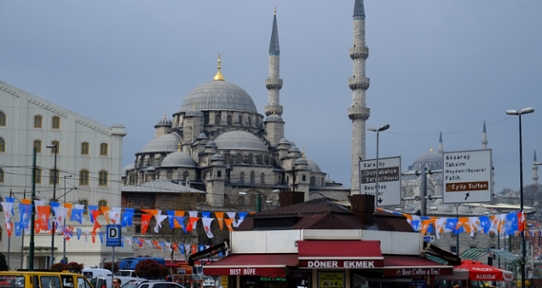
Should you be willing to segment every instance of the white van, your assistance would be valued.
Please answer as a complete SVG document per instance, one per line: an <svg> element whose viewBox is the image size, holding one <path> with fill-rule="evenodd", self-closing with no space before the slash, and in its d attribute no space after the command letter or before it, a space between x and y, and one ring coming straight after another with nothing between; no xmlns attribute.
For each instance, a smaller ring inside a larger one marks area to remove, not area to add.
<svg viewBox="0 0 542 288"><path fill-rule="evenodd" d="M110 270L106 269L98 268L83 268L82 273L86 278L90 280L90 279L94 277L101 276L107 278L112 278L113 274Z"/></svg>

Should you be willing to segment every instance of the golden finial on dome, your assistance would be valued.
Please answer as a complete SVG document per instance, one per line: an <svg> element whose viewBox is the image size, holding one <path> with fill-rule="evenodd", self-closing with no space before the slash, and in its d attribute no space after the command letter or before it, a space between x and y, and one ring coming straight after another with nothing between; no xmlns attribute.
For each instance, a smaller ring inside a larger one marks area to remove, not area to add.
<svg viewBox="0 0 542 288"><path fill-rule="evenodd" d="M192 109L196 109L196 102L193 102Z"/></svg>
<svg viewBox="0 0 542 288"><path fill-rule="evenodd" d="M277 13L277 8L275 5L274 10L274 15L278 14Z"/></svg>
<svg viewBox="0 0 542 288"><path fill-rule="evenodd" d="M302 153L302 158L306 158L305 151L305 147L302 148L302 152L301 155Z"/></svg>
<svg viewBox="0 0 542 288"><path fill-rule="evenodd" d="M179 141L178 145L178 149L177 152L181 152L181 144Z"/></svg>
<svg viewBox="0 0 542 288"><path fill-rule="evenodd" d="M224 78L222 74L221 73L221 58L219 53L218 55L218 70L216 75L215 75L213 80L216 81L224 81Z"/></svg>
<svg viewBox="0 0 542 288"><path fill-rule="evenodd" d="M167 119L167 115L165 111L164 114L164 119Z"/></svg>
<svg viewBox="0 0 542 288"><path fill-rule="evenodd" d="M433 152L433 148L431 146L429 152Z"/></svg>

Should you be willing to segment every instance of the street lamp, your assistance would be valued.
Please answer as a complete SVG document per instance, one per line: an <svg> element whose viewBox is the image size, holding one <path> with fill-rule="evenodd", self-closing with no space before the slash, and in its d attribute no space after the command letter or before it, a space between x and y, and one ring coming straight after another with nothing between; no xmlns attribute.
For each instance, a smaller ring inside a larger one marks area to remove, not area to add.
<svg viewBox="0 0 542 288"><path fill-rule="evenodd" d="M249 191L247 192L239 192L239 195L246 195L250 193L256 194L257 196L257 203L256 201L257 207L257 212L261 212L262 210L262 197L261 199L262 193L265 197L266 195L261 192L257 191ZM270 203L269 200L266 200L266 203Z"/></svg>
<svg viewBox="0 0 542 288"><path fill-rule="evenodd" d="M379 187L379 133L388 129L389 129L390 125L386 124L377 129L372 127L368 127L367 130L374 132L376 132L377 137L376 148L376 187L375 194L376 206L378 206L379 200L379 191L378 193Z"/></svg>
<svg viewBox="0 0 542 288"><path fill-rule="evenodd" d="M67 195L66 188L66 178L71 178L72 176L72 174L68 175L66 175L62 176L64 177L64 203L66 203L66 193ZM67 261L66 260L66 239L67 238L63 237L63 260ZM66 224L66 217L64 217L64 227Z"/></svg>
<svg viewBox="0 0 542 288"><path fill-rule="evenodd" d="M523 179L522 142L522 115L532 113L534 112L534 108L528 107L519 111L517 110L507 110L506 113L508 115L518 116L519 120L519 150L520 172L520 209L524 214L524 206L523 183ZM522 278L522 288L525 288L526 283L525 282L525 267L526 251L525 232L521 230L521 240L522 246L521 257L521 261L520 265Z"/></svg>
<svg viewBox="0 0 542 288"><path fill-rule="evenodd" d="M48 148L53 148L54 156L53 180L53 200L56 201L56 183L58 178L57 167L57 156L58 148L56 143L52 145L45 146ZM53 211L52 215L53 215L51 239L51 262L49 267L51 267L54 263L54 248L55 250L54 242L56 231L55 227L54 218L55 214L53 209Z"/></svg>

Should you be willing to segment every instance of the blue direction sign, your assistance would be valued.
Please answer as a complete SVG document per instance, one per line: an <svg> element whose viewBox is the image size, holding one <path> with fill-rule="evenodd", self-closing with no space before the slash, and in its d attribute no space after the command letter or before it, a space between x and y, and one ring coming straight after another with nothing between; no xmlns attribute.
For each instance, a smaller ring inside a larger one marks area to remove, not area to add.
<svg viewBox="0 0 542 288"><path fill-rule="evenodd" d="M106 228L106 246L121 246L121 225L107 225Z"/></svg>

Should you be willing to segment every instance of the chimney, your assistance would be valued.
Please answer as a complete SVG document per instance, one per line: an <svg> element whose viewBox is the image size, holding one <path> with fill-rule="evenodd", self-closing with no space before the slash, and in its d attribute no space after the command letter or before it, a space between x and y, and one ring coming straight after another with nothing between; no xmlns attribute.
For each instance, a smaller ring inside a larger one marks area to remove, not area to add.
<svg viewBox="0 0 542 288"><path fill-rule="evenodd" d="M355 217L359 220L364 224L369 226L374 224L373 216L375 207L374 205L375 201L375 196L366 194L355 194L348 196L348 198L351 204L351 210Z"/></svg>
<svg viewBox="0 0 542 288"><path fill-rule="evenodd" d="M280 191L279 196L280 206L286 206L300 203L304 202L304 192L288 191Z"/></svg>

